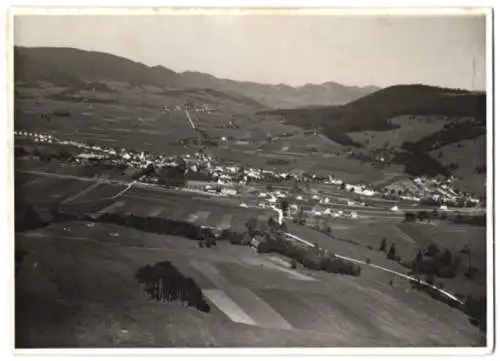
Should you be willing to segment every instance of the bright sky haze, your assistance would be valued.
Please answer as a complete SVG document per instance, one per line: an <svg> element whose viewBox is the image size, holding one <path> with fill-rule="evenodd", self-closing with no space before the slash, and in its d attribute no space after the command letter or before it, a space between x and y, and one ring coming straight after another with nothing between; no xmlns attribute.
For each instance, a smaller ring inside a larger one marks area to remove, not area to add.
<svg viewBox="0 0 500 361"><path fill-rule="evenodd" d="M16 45L71 47L105 52L121 56L153 66L162 65L177 72L200 71L222 78L276 84L282 83L294 86L330 81L357 86L375 85L383 87L398 84L419 83L457 88L484 90L486 81L486 17L481 15L402 16L348 15L143 15L139 16L81 15L18 15L14 23L14 41Z"/></svg>

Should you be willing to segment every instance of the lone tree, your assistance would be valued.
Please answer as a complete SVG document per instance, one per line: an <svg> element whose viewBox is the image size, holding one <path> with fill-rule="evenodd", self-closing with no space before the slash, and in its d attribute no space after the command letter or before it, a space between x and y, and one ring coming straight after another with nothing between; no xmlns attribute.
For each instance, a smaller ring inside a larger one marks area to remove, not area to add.
<svg viewBox="0 0 500 361"><path fill-rule="evenodd" d="M272 216L268 218L268 225L271 230L274 230L276 226L276 222Z"/></svg>
<svg viewBox="0 0 500 361"><path fill-rule="evenodd" d="M320 219L316 219L314 227L315 230L320 231L321 231L321 224Z"/></svg>
<svg viewBox="0 0 500 361"><path fill-rule="evenodd" d="M330 236L331 234L331 228L325 221L321 221L320 226L320 230L321 232Z"/></svg>
<svg viewBox="0 0 500 361"><path fill-rule="evenodd" d="M432 274L428 274L426 277L425 281L426 283L431 285L435 285L435 276Z"/></svg>
<svg viewBox="0 0 500 361"><path fill-rule="evenodd" d="M430 219L429 215L427 211L420 211L417 213L417 217L419 221L428 220Z"/></svg>
<svg viewBox="0 0 500 361"><path fill-rule="evenodd" d="M281 201L280 207L283 213L283 216L288 216L289 208L289 203L286 199Z"/></svg>
<svg viewBox="0 0 500 361"><path fill-rule="evenodd" d="M439 260L441 265L447 267L445 266L450 266L452 262L452 255L450 250L448 249L446 249L441 255Z"/></svg>
<svg viewBox="0 0 500 361"><path fill-rule="evenodd" d="M396 257L396 250L395 245L396 244L392 243L389 251L387 255L387 258L390 260L394 260Z"/></svg>
<svg viewBox="0 0 500 361"><path fill-rule="evenodd" d="M386 238L384 237L381 242L381 244L379 250L380 251L386 252Z"/></svg>
<svg viewBox="0 0 500 361"><path fill-rule="evenodd" d="M421 251L419 249L419 251L413 262L412 267L413 271L418 272L419 272L422 266L423 262L423 256Z"/></svg>
<svg viewBox="0 0 500 361"><path fill-rule="evenodd" d="M258 222L256 218L255 217L251 217L246 223L246 227L248 232L251 237L257 229L258 227Z"/></svg>
<svg viewBox="0 0 500 361"><path fill-rule="evenodd" d="M425 252L425 255L432 258L436 257L439 253L440 252L438 247L435 243L431 243L433 244L428 245Z"/></svg>
<svg viewBox="0 0 500 361"><path fill-rule="evenodd" d="M404 217L404 221L407 222L414 222L416 219L416 214L412 212L405 212Z"/></svg>

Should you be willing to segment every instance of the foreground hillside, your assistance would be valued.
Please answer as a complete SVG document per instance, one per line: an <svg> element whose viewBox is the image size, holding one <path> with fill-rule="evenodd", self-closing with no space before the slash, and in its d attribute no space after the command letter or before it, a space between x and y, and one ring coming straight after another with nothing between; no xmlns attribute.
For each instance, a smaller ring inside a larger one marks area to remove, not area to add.
<svg viewBox="0 0 500 361"><path fill-rule="evenodd" d="M19 219L33 221L16 223L16 329L16 347L23 348L63 347L326 347L386 347L463 346L484 345L484 337L465 313L433 299L402 279L394 279L391 274L363 263L361 275L353 276L299 267L292 269L279 254L256 252L249 247L219 239L215 248L198 247L199 243L183 234L173 234L171 227L157 228L151 222L173 220L198 226L223 224L236 232L246 228L245 223L252 217L267 219L269 210L236 207L216 199L154 189L131 188L125 193L119 184L93 184L93 179L79 177L87 172L84 168L24 159L16 164L16 213ZM399 222L354 223L351 219L348 223L336 221L335 232L357 239L358 245L291 223L289 231L312 240L333 252L370 258L372 262L406 272L382 253L361 245L378 245L382 235L398 245L398 253L404 254L404 244L410 242L425 244L427 238L413 232L409 241L397 236ZM181 278L190 278L209 306L209 310L181 304L180 300L159 300L153 296L153 290L138 277L139 271L160 263L169 263ZM470 242L474 260L481 260L485 242L482 233L467 231L453 243L458 249L472 236L477 242ZM64 216L58 211L71 211L80 215L79 220ZM32 170L46 170L33 175ZM91 223L85 215L93 215ZM122 224L117 219L128 220Z"/></svg>
<svg viewBox="0 0 500 361"><path fill-rule="evenodd" d="M115 81L127 83L134 85L151 85L163 88L177 89L196 88L219 90L228 94L236 94L251 98L271 108L288 107L300 107L314 105L333 105L344 104L362 97L376 90L376 87L353 87L331 82L327 82L319 85L309 84L296 88L286 85L272 85L249 82L242 82L225 79L220 79L208 74L193 72L177 73L163 66L150 67L144 64L132 61L128 59L105 53L68 48L57 48L43 47L37 48L15 47L15 82L30 82L45 81L58 86L69 87L81 87L84 81Z"/></svg>

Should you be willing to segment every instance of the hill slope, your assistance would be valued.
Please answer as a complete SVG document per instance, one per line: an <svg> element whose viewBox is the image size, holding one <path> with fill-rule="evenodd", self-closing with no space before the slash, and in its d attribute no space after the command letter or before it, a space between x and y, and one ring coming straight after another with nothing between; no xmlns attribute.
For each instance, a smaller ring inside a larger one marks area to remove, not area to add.
<svg viewBox="0 0 500 361"><path fill-rule="evenodd" d="M44 81L61 86L76 86L83 80L98 81L109 80L141 85L151 85L175 89L194 88L208 88L229 93L237 93L251 98L272 108L285 107L300 107L314 105L333 105L344 104L376 91L377 87L352 87L332 82L327 82L319 85L309 84L296 88L286 85L273 85L220 79L208 74L196 72L177 73L163 66L156 66L152 67L121 57L100 52L79 50L71 48L40 47L34 48L16 47L14 56L15 62L15 82L29 82Z"/></svg>
<svg viewBox="0 0 500 361"><path fill-rule="evenodd" d="M400 85L386 88L342 106L276 110L262 112L266 114L283 116L287 123L305 128L318 128L331 139L346 146L366 147L371 149L382 148L403 148L395 152L399 156L394 160L406 165L407 171L411 174L426 174L433 175L437 173L447 174L455 169L441 165L428 154L434 150L458 142L479 137L486 133L486 94L481 92L471 92L464 90L442 88L423 85ZM484 165L485 149L482 156L473 160L469 157L458 159L469 159L468 168ZM465 152L467 147L457 148L457 152Z"/></svg>
<svg viewBox="0 0 500 361"><path fill-rule="evenodd" d="M391 118L404 115L438 115L454 117L473 117L484 121L486 112L486 99L484 93L474 93L463 90L447 89L422 85L399 85L386 88L375 92L360 99L341 106L323 107L296 109L284 109L268 112L268 114L283 115L288 123L308 128L322 128L326 131L333 126L337 130L349 131L386 130L398 127L387 122Z"/></svg>

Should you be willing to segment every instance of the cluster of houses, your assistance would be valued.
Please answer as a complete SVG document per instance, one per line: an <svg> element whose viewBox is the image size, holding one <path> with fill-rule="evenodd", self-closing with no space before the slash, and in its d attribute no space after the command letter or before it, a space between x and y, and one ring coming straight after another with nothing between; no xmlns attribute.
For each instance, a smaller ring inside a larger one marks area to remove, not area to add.
<svg viewBox="0 0 500 361"><path fill-rule="evenodd" d="M392 189L386 189L383 195L386 198L400 199L422 204L439 206L464 207L474 207L480 205L480 200L472 195L472 194L461 192L451 184L457 179L453 176L448 178L442 177L429 178L421 176L411 178L411 187L405 187L397 192Z"/></svg>
<svg viewBox="0 0 500 361"><path fill-rule="evenodd" d="M207 113L209 114L213 112L218 111L217 107L212 105L201 103L202 104L197 104L191 107L190 106L190 111L197 113ZM174 105L172 106L163 106L162 109L162 113L179 112L183 112L186 106L182 105Z"/></svg>
<svg viewBox="0 0 500 361"><path fill-rule="evenodd" d="M187 180L185 188L195 191L209 192L231 196L237 196L241 185L262 184L277 184L281 185L285 182L325 184L336 185L342 190L348 191L361 196L371 197L377 195L394 197L419 203L431 202L438 206L466 206L473 207L480 203L478 199L466 194L461 193L452 187L453 178L445 179L418 177L411 179L415 186L402 192L392 192L380 193L375 191L374 187L366 184L350 184L332 176L320 176L297 171L279 172L273 170L251 167L246 167L235 164L222 164L203 151L175 156L170 156L142 151L134 151L123 148L119 149L107 146L89 145L79 142L58 140L51 135L19 131L15 131L14 135L33 138L37 142L57 143L69 145L82 149L81 153L74 158L77 163L83 164L106 161L125 169L125 173L132 176L147 168L158 170L163 168L185 166L183 170ZM281 187L281 190L257 190L258 206L267 207L275 206L280 203L280 199L291 199L294 187ZM317 205L322 206L321 212L336 217L341 217L345 214L328 210L329 198L314 194L310 197ZM141 174L141 181L151 183L159 183L159 171L152 174ZM365 203L348 200L346 205L366 205ZM305 200L302 195L295 195L299 203ZM294 207L289 207L292 212Z"/></svg>
<svg viewBox="0 0 500 361"><path fill-rule="evenodd" d="M14 131L14 135L17 136L21 137L30 138L39 143L46 143L50 144L54 142L54 137L50 134L45 134L34 132L18 131Z"/></svg>

